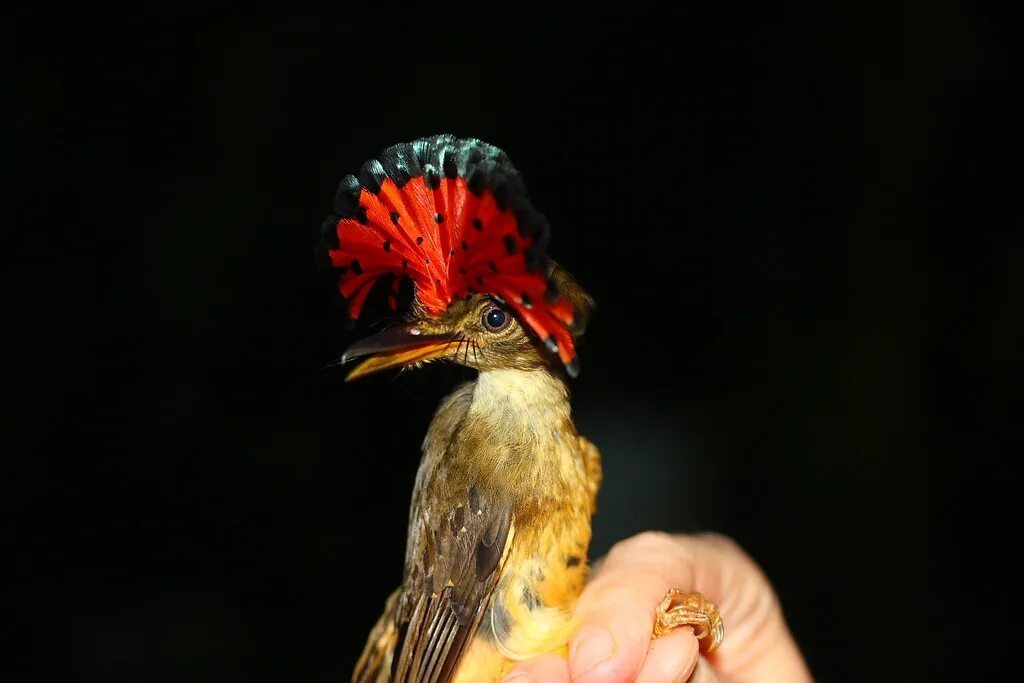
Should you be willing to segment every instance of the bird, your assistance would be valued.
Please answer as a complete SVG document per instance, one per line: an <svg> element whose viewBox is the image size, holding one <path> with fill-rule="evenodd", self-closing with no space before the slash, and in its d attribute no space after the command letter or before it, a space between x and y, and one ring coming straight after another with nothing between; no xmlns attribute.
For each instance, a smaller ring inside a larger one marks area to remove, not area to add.
<svg viewBox="0 0 1024 683"><path fill-rule="evenodd" d="M323 223L316 258L337 280L334 286L349 320L357 320L374 286L388 281L388 302L394 309L402 282L411 279L415 296L401 320L347 348L340 363L354 363L346 381L393 369L404 370L443 360L476 369L476 376L443 399L427 429L411 499L401 585L386 600L382 616L372 628L351 677L354 683L439 683L500 680L518 661L550 651L565 656L574 627L573 608L588 578L591 525L602 477L600 452L575 428L568 384L581 370L575 349L595 308L594 300L568 271L546 255L550 225L529 199L522 177L502 150L481 140L442 134L393 145L340 181L332 212Z"/></svg>

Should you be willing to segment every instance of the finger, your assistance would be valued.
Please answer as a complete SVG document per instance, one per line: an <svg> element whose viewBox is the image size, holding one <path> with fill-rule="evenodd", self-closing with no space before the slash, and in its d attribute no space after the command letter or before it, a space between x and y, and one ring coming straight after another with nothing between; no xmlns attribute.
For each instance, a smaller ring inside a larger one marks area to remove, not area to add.
<svg viewBox="0 0 1024 683"><path fill-rule="evenodd" d="M570 645L569 658L572 680L587 683L618 683L634 680L643 667L651 640L655 609L669 588L686 582L685 567L689 565L678 543L667 535L648 532L615 545L581 595L575 611L582 625Z"/></svg>
<svg viewBox="0 0 1024 683"><path fill-rule="evenodd" d="M517 664L502 681L502 683L531 683L535 682L542 683L570 683L568 664L564 658L553 654L546 654Z"/></svg>
<svg viewBox="0 0 1024 683"><path fill-rule="evenodd" d="M705 658L699 657L696 663L696 666L692 676L687 681L687 683L727 683L727 679L721 677L709 663Z"/></svg>
<svg viewBox="0 0 1024 683"><path fill-rule="evenodd" d="M808 683L813 679L787 627L777 599L769 581L753 559L731 539L713 533L695 536L680 537L681 542L694 545L695 574L707 584L696 588L717 597L727 634L724 643L710 658L716 675L723 680L764 683Z"/></svg>
<svg viewBox="0 0 1024 683"><path fill-rule="evenodd" d="M662 637L653 639L650 643L646 657L641 670L636 679L636 683L676 683L688 680L697 665L699 654L698 642L691 627L681 627Z"/></svg>
<svg viewBox="0 0 1024 683"><path fill-rule="evenodd" d="M689 579L692 583L682 589L700 591L718 604L726 630L726 637L722 645L701 666L712 669L719 679L747 683L809 683L812 679L804 661L786 625L777 599L769 581L753 559L731 539L716 533L674 537L690 558Z"/></svg>

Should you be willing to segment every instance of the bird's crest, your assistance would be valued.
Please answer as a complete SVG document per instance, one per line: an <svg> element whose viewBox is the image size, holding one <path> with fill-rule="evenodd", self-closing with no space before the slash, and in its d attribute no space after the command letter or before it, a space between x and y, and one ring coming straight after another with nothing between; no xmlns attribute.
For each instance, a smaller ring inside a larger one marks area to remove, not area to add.
<svg viewBox="0 0 1024 683"><path fill-rule="evenodd" d="M572 302L561 294L545 251L549 229L546 219L531 205L520 176L503 151L482 141L439 135L392 146L364 164L358 175L348 175L341 181L335 201L335 212L324 221L318 253L321 262L339 273L338 289L352 318L358 318L372 286L384 276L393 276L393 293L404 276L412 279L419 304L429 315L440 316L454 299L478 293L491 296L502 302L560 358L573 375L577 367L572 333L578 315ZM396 308L394 292L390 304Z"/></svg>

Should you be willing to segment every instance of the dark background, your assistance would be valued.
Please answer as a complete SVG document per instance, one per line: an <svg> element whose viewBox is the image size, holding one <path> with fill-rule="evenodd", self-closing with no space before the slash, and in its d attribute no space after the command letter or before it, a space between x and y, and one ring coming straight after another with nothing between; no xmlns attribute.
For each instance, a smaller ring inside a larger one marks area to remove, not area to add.
<svg viewBox="0 0 1024 683"><path fill-rule="evenodd" d="M346 680L366 633L400 576L408 501L420 443L435 404L466 372L449 366L345 385L339 369L321 370L370 324L348 333L311 256L338 180L389 144L443 131L484 138L509 152L553 227L551 251L593 293L600 306L580 353L584 372L573 385L578 426L602 449L607 477L595 523L594 555L639 529L716 530L735 536L762 564L777 588L795 635L819 680L976 679L996 671L1009 631L1012 534L1000 528L1015 503L1011 473L1011 399L1021 399L1021 131L1010 48L1023 26L1011 12L959 2L892 2L743 10L697 2L670 18L544 20L509 6L501 18L426 5L422 18L208 12L185 19L118 19L25 11L7 28L17 68L11 82L5 285L10 337L2 483L4 564L14 573L3 585L3 679L128 680Z"/></svg>

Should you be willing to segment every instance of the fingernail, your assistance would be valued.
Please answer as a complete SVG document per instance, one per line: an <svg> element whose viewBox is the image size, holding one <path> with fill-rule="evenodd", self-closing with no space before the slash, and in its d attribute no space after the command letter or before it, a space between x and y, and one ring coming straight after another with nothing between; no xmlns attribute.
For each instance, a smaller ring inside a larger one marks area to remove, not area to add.
<svg viewBox="0 0 1024 683"><path fill-rule="evenodd" d="M513 681L517 683L527 683L536 679L529 673L522 671L514 671L506 677L502 679L501 683L507 683Z"/></svg>
<svg viewBox="0 0 1024 683"><path fill-rule="evenodd" d="M574 641L570 649L570 661L574 679L584 675L610 657L613 651L614 643L608 631L602 628L587 628L582 631Z"/></svg>

